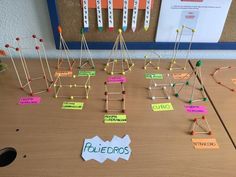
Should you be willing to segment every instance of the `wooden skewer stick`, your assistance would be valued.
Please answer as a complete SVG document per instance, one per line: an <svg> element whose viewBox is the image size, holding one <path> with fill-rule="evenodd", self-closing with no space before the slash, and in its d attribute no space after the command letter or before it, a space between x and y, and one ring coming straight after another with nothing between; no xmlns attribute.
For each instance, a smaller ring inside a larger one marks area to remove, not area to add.
<svg viewBox="0 0 236 177"><path fill-rule="evenodd" d="M160 68L161 56L155 52L153 50L152 53L156 56L157 56L158 59L152 59L147 55L144 56L145 60L143 69L144 67L144 70L147 70L149 68L153 68L159 70Z"/></svg>

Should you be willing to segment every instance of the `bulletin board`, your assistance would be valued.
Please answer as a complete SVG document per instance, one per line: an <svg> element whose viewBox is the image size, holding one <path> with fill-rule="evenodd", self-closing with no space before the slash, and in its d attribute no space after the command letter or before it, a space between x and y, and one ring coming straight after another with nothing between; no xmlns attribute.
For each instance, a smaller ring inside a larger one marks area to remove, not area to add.
<svg viewBox="0 0 236 177"><path fill-rule="evenodd" d="M63 36L67 44L70 49L80 49L80 42L81 38L80 31L81 27L83 27L83 9L80 0L47 0L51 22L56 48L59 48L59 34L57 29L60 24L63 30ZM123 33L128 49L133 49L131 50L140 49L148 49L169 50L174 48L174 43L170 42L155 42L155 38L157 29L159 15L161 3L161 0L155 0L151 12L150 26L147 32L144 29L144 18L145 10L139 10L138 15L138 19L136 31L132 32L131 28L131 24L132 23L128 23L128 30ZM96 9L90 7L89 12L89 32L86 33L86 38L90 49L112 49L113 44L116 38L118 29L122 27L122 10L114 9L114 31L112 32L108 31L107 16L107 10L102 10L103 16L103 22L104 28L102 32L99 32L97 26ZM221 42L215 43L193 43L192 49L201 50L232 50L236 49L236 3L234 0L231 5L230 9L225 25L220 41ZM188 49L188 43L182 43L179 49ZM128 18L129 22L131 21L132 15L132 11L133 10L129 9Z"/></svg>

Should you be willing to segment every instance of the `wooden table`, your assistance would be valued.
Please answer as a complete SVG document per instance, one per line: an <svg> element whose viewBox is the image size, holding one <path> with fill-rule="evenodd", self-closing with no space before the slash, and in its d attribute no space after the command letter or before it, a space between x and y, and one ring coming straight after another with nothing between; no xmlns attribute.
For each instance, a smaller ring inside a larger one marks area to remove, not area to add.
<svg viewBox="0 0 236 177"><path fill-rule="evenodd" d="M221 67L228 66L236 66L236 62L233 60L204 60L203 71L203 76L206 90L211 99L213 104L216 109L218 114L219 114L220 119L228 132L230 138L236 149L236 131L235 126L236 124L236 120L234 115L236 114L236 110L234 107L236 104L236 92L233 92L216 83L211 75L212 74L214 73L216 69ZM235 84L233 84L232 79L236 78L236 69L229 69L231 70L226 70L218 72L215 76L218 80L230 87L232 88L236 88ZM193 65L196 61L192 61Z"/></svg>
<svg viewBox="0 0 236 177"><path fill-rule="evenodd" d="M207 177L211 176L218 177L226 176L229 177L235 177L236 173L235 168L235 149L210 102L203 102L195 105L205 105L208 110L207 118L211 126L213 132L212 136L207 135L193 136L196 138L207 138L211 137L216 138L221 149L215 150L195 150L192 145L191 139L194 137L189 134L190 127L195 116L185 112L184 107L185 103L172 96L171 100L157 100L153 101L148 98L148 80L144 79L143 60L135 61L135 67L127 76L128 82L126 83L127 99L127 113L128 120L127 124L112 124L107 125L103 123L104 109L104 82L108 76L103 70L105 60L96 60L97 73L96 77L91 79L92 90L88 100L77 100L84 101L85 105L83 111L61 110L62 102L68 99L57 99L53 98L53 93L49 93L41 94L42 101L40 105L21 106L17 104L20 97L26 96L24 92L19 89L15 74L9 61L6 61L10 66L8 70L0 75L0 109L1 113L0 120L0 149L7 147L14 147L17 151L17 158L13 163L6 167L0 168L0 177L7 177L85 177L118 177L122 176L129 177ZM130 135L131 141L132 154L129 161L121 160L115 162L108 160L101 164L93 160L85 162L81 157L81 153L83 142L85 138L91 138L97 135L105 140L111 140L114 134L121 137L126 134ZM151 103L161 103L164 102L171 102L175 111L163 112L153 112L151 109ZM166 73L170 72L166 69L169 63L168 59L161 62L161 72ZM32 60L28 63L34 71L38 71L37 60ZM54 73L55 60L51 60L50 64ZM232 127L235 125L227 125Z"/></svg>

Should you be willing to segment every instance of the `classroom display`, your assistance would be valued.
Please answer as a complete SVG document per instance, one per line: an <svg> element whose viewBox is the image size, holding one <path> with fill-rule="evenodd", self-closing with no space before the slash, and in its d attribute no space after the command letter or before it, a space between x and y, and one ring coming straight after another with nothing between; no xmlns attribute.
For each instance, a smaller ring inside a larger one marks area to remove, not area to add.
<svg viewBox="0 0 236 177"><path fill-rule="evenodd" d="M7 71L0 74L1 91L0 96L1 121L0 128L0 142L5 148L0 147L0 176L20 176L29 177L33 174L48 177L55 176L121 177L136 177L140 176L149 177L181 177L185 176L194 177L224 176L235 177L235 133L234 106L236 102L235 88L227 84L236 85L236 77L233 73L235 68L232 62L219 61L212 63L203 59L192 60L191 54L195 39L201 29L196 25L200 10L188 11L182 11L183 6L171 6L182 14L183 20L173 22L173 31L163 31L175 37L173 43L165 43L171 50L166 52L170 57L166 59L155 50L147 51L135 61L132 56L138 54L133 51L140 41L148 48L149 41L154 42L158 27L159 9L162 16L164 7L159 4L172 3L186 4L185 8L189 8L193 4L197 4L199 8L204 8L200 5L207 2L176 1L132 0L115 1L111 0L59 0L51 0L47 2L58 5L60 20L56 19L57 32L53 29L59 50L56 59L48 60L46 42L35 34L27 38L17 37L14 43L5 44ZM95 61L91 49L102 46L106 46L108 41L111 50L106 57L100 58ZM29 60L26 56L26 50L36 54L36 60ZM221 10L223 6L211 6L212 11ZM24 46L23 40L32 41L30 47ZM15 89L18 81L21 89ZM227 0L227 5L231 4L231 0ZM209 5L203 7L209 10ZM168 19L168 24L174 19Z"/></svg>

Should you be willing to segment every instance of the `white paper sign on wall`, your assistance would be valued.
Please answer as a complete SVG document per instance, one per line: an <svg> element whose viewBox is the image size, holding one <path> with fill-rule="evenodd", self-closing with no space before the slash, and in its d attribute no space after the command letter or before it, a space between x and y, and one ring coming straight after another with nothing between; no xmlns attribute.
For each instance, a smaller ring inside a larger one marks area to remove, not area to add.
<svg viewBox="0 0 236 177"><path fill-rule="evenodd" d="M121 138L117 136L113 136L112 140L110 141L103 141L100 137L96 136L90 139L85 139L82 151L82 157L85 161L92 160L92 159L102 163L108 159L113 160L111 161L116 161L120 158L128 161L131 154L131 149L129 145L131 142L129 135L126 135L122 138Z"/></svg>

